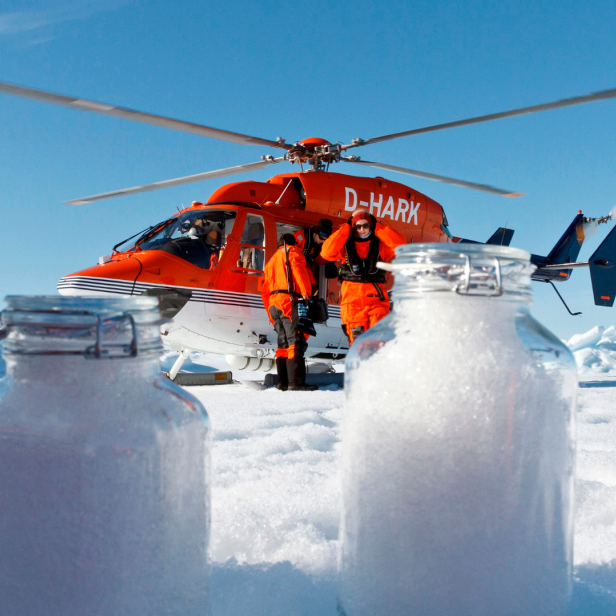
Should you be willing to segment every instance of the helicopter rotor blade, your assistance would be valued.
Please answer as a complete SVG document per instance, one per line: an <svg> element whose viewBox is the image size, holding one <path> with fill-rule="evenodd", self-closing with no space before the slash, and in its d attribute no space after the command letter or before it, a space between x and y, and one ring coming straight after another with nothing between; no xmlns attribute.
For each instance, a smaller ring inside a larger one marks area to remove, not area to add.
<svg viewBox="0 0 616 616"><path fill-rule="evenodd" d="M523 196L523 194L501 189L487 185L470 182L443 176L391 165L380 163L354 159L354 157L341 157L342 161L396 172L415 176L445 183L498 195L500 196L513 198Z"/></svg>
<svg viewBox="0 0 616 616"><path fill-rule="evenodd" d="M270 165L284 161L284 157L273 158L269 157L264 160L256 162L213 171L206 172L136 187L130 188L99 194L67 202L66 203L70 205L79 205L88 204L100 200L114 197L151 191L159 189L228 176L258 170Z"/></svg>
<svg viewBox="0 0 616 616"><path fill-rule="evenodd" d="M60 95L39 90L0 82L0 91L11 95L20 96L85 111L111 116L211 138L246 145L259 145L279 148L290 150L292 146L286 145L282 139L275 141L263 139L183 121L102 103Z"/></svg>
<svg viewBox="0 0 616 616"><path fill-rule="evenodd" d="M591 94L564 99L548 103L524 107L508 111L480 116L416 129L389 134L365 140L356 139L350 144L341 146L344 151L353 148L410 136L452 128L533 113L604 100L616 97L616 88Z"/></svg>

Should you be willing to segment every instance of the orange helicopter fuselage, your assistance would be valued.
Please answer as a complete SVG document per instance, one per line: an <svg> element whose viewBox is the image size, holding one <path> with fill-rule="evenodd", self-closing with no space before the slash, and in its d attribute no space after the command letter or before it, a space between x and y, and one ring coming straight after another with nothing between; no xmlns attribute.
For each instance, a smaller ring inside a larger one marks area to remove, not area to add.
<svg viewBox="0 0 616 616"><path fill-rule="evenodd" d="M234 217L216 266L211 268L200 267L174 254L156 249L141 250L139 243L105 258L98 264L62 278L58 286L60 293L71 295L138 295L153 289L183 290L192 292L191 301L205 301L207 314L218 314L223 320L225 312L233 321L233 341L225 334L226 343L218 346L206 342L213 337L212 331L198 331L194 315L188 328L193 335L190 342L181 339L174 346L199 350L239 354L252 352L266 333L257 329L267 329L265 310L260 303L260 288L263 280L262 267L274 254L280 233L313 226L322 218L331 218L335 229L342 225L357 208L364 208L385 224L401 232L409 242L451 242L443 209L438 203L408 186L378 177L368 178L318 171L278 175L265 182L247 181L228 184L216 190L205 204L197 202L179 212L174 218L205 210L226 210ZM327 280L321 275L319 285L320 295L328 300L331 319L324 331L336 327L329 337L340 338L339 320L340 282L336 279ZM257 219L265 234L257 248L246 239L246 226ZM260 258L247 265L242 256L246 250L261 251ZM341 338L337 343L337 349L347 351ZM246 349L242 351L242 340L248 340ZM207 327L207 319L204 314L202 329ZM235 306L245 310L235 315ZM332 348L330 339L323 347ZM254 320L258 317L265 324L261 325Z"/></svg>

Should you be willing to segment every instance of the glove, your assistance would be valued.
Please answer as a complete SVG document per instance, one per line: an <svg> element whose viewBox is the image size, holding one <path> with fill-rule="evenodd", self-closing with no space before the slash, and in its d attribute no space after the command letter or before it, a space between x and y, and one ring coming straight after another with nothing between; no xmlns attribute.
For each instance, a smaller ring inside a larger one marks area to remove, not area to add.
<svg viewBox="0 0 616 616"><path fill-rule="evenodd" d="M335 263L331 261L327 261L325 265L324 273L326 279L330 279L337 278L338 276L338 268L337 268Z"/></svg>
<svg viewBox="0 0 616 616"><path fill-rule="evenodd" d="M304 301L300 301L298 304L297 308L299 320L300 319L308 318L309 312L309 310L308 303Z"/></svg>

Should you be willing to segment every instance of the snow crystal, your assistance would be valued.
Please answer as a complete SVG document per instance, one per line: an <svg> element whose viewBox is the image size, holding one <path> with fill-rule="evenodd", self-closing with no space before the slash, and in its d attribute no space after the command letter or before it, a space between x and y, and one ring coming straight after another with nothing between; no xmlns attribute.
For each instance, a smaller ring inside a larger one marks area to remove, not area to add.
<svg viewBox="0 0 616 616"><path fill-rule="evenodd" d="M547 373L523 348L515 327L515 304L453 295L447 298L416 300L397 307L396 338L361 363L352 374L347 373L350 389L343 434L343 512L340 595L347 615L405 614L480 615L564 614L571 554L572 441L569 434L572 399L562 398L559 376Z"/></svg>

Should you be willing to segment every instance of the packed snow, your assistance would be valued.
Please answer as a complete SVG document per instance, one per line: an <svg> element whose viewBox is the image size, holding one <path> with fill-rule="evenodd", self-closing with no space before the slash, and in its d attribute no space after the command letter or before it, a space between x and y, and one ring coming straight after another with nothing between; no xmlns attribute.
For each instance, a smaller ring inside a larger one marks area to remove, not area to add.
<svg viewBox="0 0 616 616"><path fill-rule="evenodd" d="M570 349L574 352L574 356L578 365L578 369L581 380L587 380L594 375L616 376L616 327L611 326L606 329L602 326L597 326L584 334L573 336L567 343Z"/></svg>

